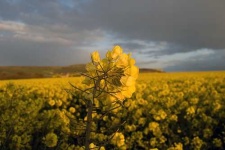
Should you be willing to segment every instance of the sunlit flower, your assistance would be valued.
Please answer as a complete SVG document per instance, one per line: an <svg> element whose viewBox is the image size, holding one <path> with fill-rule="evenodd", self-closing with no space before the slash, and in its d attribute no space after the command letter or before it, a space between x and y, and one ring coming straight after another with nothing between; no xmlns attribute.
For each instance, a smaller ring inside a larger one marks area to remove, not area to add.
<svg viewBox="0 0 225 150"><path fill-rule="evenodd" d="M167 149L169 150L183 150L183 144L181 143L175 143L174 146L175 147L171 147Z"/></svg>
<svg viewBox="0 0 225 150"><path fill-rule="evenodd" d="M188 107L186 111L188 115L191 115L195 113L195 108L192 106L189 107L189 109Z"/></svg>
<svg viewBox="0 0 225 150"><path fill-rule="evenodd" d="M76 109L74 107L70 107L69 110L71 113L75 113Z"/></svg>
<svg viewBox="0 0 225 150"><path fill-rule="evenodd" d="M132 57L131 59L131 54L125 54L120 46L118 46L118 45L113 47L112 51L108 51L106 55L106 58L102 59L100 59L99 53L96 51L91 54L91 56L92 62L88 63L86 66L87 73L85 75L86 77L83 83L89 86L93 85L92 86L87 92L92 93L94 92L90 90L95 90L94 94L95 92L94 98L97 94L99 96L104 94L108 94L107 98L111 101L118 100L122 100L126 98L130 98L135 90L136 90L135 85L137 77L138 79L139 69L135 65L135 61Z"/></svg>
<svg viewBox="0 0 225 150"><path fill-rule="evenodd" d="M49 147L55 147L57 145L58 139L57 135L54 133L48 133L43 139L45 144Z"/></svg>
<svg viewBox="0 0 225 150"><path fill-rule="evenodd" d="M53 100L52 100L48 101L48 102L50 106L54 106L55 105L55 101Z"/></svg>
<svg viewBox="0 0 225 150"><path fill-rule="evenodd" d="M125 138L123 134L118 132L116 132L113 136L112 141L111 139L111 143L118 146L119 147L123 146L125 143Z"/></svg>
<svg viewBox="0 0 225 150"><path fill-rule="evenodd" d="M111 54L111 58L114 59L118 58L119 55L120 57L120 53L121 55L123 51L121 47L117 45L115 46L114 47L111 53L108 54ZM110 57L109 55L108 57Z"/></svg>
<svg viewBox="0 0 225 150"><path fill-rule="evenodd" d="M100 62L100 56L98 52L96 51L95 51L91 53L91 56L92 62L96 63Z"/></svg>

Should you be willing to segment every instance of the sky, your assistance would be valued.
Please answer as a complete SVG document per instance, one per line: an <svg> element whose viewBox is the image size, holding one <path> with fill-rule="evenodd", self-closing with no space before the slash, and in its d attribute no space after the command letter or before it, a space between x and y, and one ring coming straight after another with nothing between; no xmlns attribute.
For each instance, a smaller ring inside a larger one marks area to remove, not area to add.
<svg viewBox="0 0 225 150"><path fill-rule="evenodd" d="M0 66L62 66L76 64L86 63L90 61L90 53L97 50L104 58L106 51L111 50L114 45L120 45L125 53L132 53L132 57L136 59L137 66L141 68L151 68L162 69L166 71L197 71L220 70L225 70L225 0L0 0Z"/></svg>

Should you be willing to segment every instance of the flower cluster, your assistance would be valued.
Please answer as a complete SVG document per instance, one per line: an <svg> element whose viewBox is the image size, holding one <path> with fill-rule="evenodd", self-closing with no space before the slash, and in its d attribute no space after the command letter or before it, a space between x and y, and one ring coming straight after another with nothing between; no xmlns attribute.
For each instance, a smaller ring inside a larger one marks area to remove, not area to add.
<svg viewBox="0 0 225 150"><path fill-rule="evenodd" d="M119 132L116 132L112 139L111 138L111 143L118 146L119 147L120 147L124 146L125 142L125 138L123 134Z"/></svg>
<svg viewBox="0 0 225 150"><path fill-rule="evenodd" d="M86 77L83 83L87 85L91 85L94 90L94 92L89 92L95 94L94 99L102 94L107 94L107 97L111 100L116 100L114 99L122 100L126 98L130 98L135 90L135 84L136 80L138 77L139 70L137 66L135 66L135 61L131 56L131 54L125 54L120 46L114 46L112 50L107 52L106 57L107 58L101 59L99 53L96 51L92 53L91 52L91 57L92 61L86 65L87 74L85 74Z"/></svg>
<svg viewBox="0 0 225 150"><path fill-rule="evenodd" d="M49 147L55 147L57 144L58 138L56 134L54 133L49 133L46 135L47 136L43 138L45 144Z"/></svg>

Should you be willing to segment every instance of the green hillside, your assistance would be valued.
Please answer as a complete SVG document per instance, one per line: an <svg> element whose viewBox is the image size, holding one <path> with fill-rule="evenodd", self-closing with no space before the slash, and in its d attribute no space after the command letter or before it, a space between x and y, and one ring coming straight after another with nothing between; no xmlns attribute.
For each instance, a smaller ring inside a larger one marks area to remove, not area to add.
<svg viewBox="0 0 225 150"><path fill-rule="evenodd" d="M37 78L42 78L61 77L70 77L79 76L81 72L82 73L85 72L85 64L75 64L77 65L63 66L0 66L0 80L14 79L18 79ZM141 67L140 72L163 72L162 70L156 69L152 69L142 68Z"/></svg>

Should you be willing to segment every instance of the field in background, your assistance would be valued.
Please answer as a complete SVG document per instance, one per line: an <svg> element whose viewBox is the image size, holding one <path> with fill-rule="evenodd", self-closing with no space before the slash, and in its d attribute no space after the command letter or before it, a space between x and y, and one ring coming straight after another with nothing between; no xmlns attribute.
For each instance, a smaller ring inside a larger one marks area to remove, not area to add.
<svg viewBox="0 0 225 150"><path fill-rule="evenodd" d="M207 71L203 72L172 72L168 73L154 72L153 73L149 72L141 72L139 75L138 81L145 81L162 80L169 80L182 79L180 80L190 79L194 80L196 77L196 79L201 78L220 78L225 76L225 71ZM12 82L18 84L28 84L36 86L37 84L42 83L39 85L54 84L52 85L60 83L63 85L68 85L68 82L73 82L80 79L81 80L82 80L82 76L81 78L80 75L76 77L63 77L47 78L43 78L25 79L14 79L4 80L0 80L0 85L6 83Z"/></svg>
<svg viewBox="0 0 225 150"><path fill-rule="evenodd" d="M44 78L57 77L78 76L80 72L85 72L85 65L83 64L76 64L78 65L62 66L0 66L0 80L15 79L19 79L36 78Z"/></svg>
<svg viewBox="0 0 225 150"><path fill-rule="evenodd" d="M63 66L0 66L0 80L17 79L22 79L41 78L55 78L76 77L81 75L79 74L86 72L85 65L86 64L75 64L77 65ZM163 70L157 69L147 69L143 68L139 70L141 71L139 72L164 72Z"/></svg>
<svg viewBox="0 0 225 150"><path fill-rule="evenodd" d="M124 101L124 109L120 108L116 109L113 113L109 113L107 117L99 120L105 107L99 104L100 112L94 115L94 130L100 130L91 136L94 143L100 143L106 139L111 134L109 132L111 127L126 122L117 133L119 137L110 141L105 147L107 149L148 149L153 148L174 150L183 148L186 149L225 149L225 75L225 71L220 71L216 72L198 72L176 73L141 73L137 81L136 91L131 98ZM0 143L0 147L5 144L14 149L18 148L21 149L48 149L42 139L50 133L54 133L57 137L58 148L78 149L83 144L78 137L83 135L85 132L75 129L81 127L76 125L78 122L83 124L86 116L85 104L79 96L79 92L75 92L75 97L64 90L71 87L69 82L81 88L84 88L81 77L74 77L72 78L55 78L37 79L15 80L8 80L0 81L0 116L2 119L0 121L0 141L5 141L5 143ZM13 83L13 85L6 87L7 83ZM104 102L104 99L99 99L98 102ZM16 90L22 86L22 90Z"/></svg>

